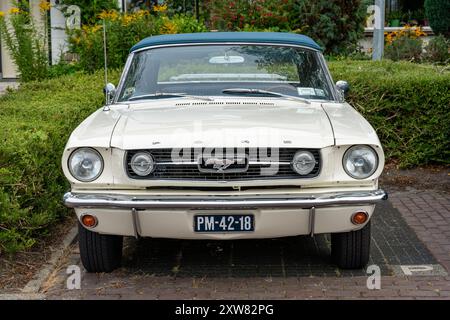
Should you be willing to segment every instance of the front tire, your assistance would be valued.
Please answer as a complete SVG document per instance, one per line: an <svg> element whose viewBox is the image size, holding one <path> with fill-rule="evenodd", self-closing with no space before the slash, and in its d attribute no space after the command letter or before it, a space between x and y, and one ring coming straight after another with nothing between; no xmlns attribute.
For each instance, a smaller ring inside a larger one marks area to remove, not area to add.
<svg viewBox="0 0 450 320"><path fill-rule="evenodd" d="M111 272L120 266L122 255L122 250L123 236L111 235L105 235L90 231L85 228L78 222L78 227L79 247L81 260L83 265L88 272Z"/></svg>
<svg viewBox="0 0 450 320"><path fill-rule="evenodd" d="M369 261L370 251L371 231L370 220L363 228L355 231L331 234L331 251L333 262L337 264L339 268L346 269L357 269L365 267Z"/></svg>

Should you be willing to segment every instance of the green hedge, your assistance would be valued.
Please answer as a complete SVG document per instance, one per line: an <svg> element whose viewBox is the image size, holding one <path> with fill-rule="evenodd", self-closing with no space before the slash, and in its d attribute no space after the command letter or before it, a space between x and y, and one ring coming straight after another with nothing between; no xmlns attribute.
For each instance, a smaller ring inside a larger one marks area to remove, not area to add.
<svg viewBox="0 0 450 320"><path fill-rule="evenodd" d="M70 75L51 80L23 84L19 90L0 97L0 142L0 252L13 252L32 246L37 238L47 231L49 225L68 212L61 204L62 195L70 188L61 171L61 158L65 143L73 129L89 114L101 106L103 98L102 90L104 83L102 72L91 75ZM113 77L117 78L119 73L115 72Z"/></svg>
<svg viewBox="0 0 450 320"><path fill-rule="evenodd" d="M69 212L61 203L62 195L70 188L62 173L60 161L64 146L71 131L89 114L102 105L103 74L99 72L92 75L76 74L45 81L25 84L18 91L10 93L0 98L0 122L2 126L0 133L0 228L0 252L12 252L30 247L40 237L47 232L48 226ZM350 101L358 110L362 112L377 130L388 157L397 158L403 166L413 166L432 162L449 163L450 101L450 73L440 73L431 67L409 63L357 61L334 61L329 64L335 80L344 79L349 81L352 86ZM117 79L118 71L111 78Z"/></svg>
<svg viewBox="0 0 450 320"><path fill-rule="evenodd" d="M407 167L421 165L429 163L450 163L450 73L442 68L406 62L399 62L385 61L381 62L363 61L337 61L328 63L335 80L345 79L350 83L351 89L348 101L352 105L365 116L376 130L382 143L388 158L397 158L401 167Z"/></svg>

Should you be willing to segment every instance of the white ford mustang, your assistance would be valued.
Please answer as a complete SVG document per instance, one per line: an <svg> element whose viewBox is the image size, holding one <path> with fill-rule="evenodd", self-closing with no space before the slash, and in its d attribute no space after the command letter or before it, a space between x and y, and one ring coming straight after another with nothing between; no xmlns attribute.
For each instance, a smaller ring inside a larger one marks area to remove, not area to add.
<svg viewBox="0 0 450 320"><path fill-rule="evenodd" d="M63 153L62 166L72 190L64 195L64 204L75 209L79 222L80 258L89 272L110 272L120 265L123 236L189 239L253 239L331 233L331 250L334 261L340 268L361 268L368 262L370 247L370 221L376 202L386 199L388 195L378 187L378 179L384 167L384 154L376 133L369 123L343 99L349 85L343 81L333 83L320 48L314 41L305 36L287 33L205 33L156 36L142 40L132 48L117 89L109 83L105 89L108 103L81 123L72 133Z"/></svg>

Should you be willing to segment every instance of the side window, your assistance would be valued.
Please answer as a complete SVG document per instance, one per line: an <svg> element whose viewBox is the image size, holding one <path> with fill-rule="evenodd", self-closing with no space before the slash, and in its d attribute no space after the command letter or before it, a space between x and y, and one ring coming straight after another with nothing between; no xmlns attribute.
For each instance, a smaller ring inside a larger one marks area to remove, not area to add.
<svg viewBox="0 0 450 320"><path fill-rule="evenodd" d="M332 96L329 90L327 81L325 73L316 56L315 53L309 52L304 52L299 54L301 57L300 61L297 62L300 81L299 91L299 95L308 98L314 98L319 99L324 98L328 98Z"/></svg>
<svg viewBox="0 0 450 320"><path fill-rule="evenodd" d="M125 100L134 95L136 91L136 87L141 81L142 76L143 60L142 55L138 54L133 59L127 74L123 87L122 100Z"/></svg>

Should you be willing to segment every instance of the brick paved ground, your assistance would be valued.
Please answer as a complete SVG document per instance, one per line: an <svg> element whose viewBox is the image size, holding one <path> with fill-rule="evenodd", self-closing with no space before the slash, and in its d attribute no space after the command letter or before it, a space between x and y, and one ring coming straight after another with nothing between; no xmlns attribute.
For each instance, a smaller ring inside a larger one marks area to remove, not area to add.
<svg viewBox="0 0 450 320"><path fill-rule="evenodd" d="M450 277L446 274L450 267L450 194L438 191L420 191L412 190L406 191L391 190L389 202L378 207L376 217L373 221L372 262L382 267L381 290L368 290L366 284L367 279L364 270L341 271L329 262L329 237L320 236L313 240L307 237L301 237L273 240L218 242L158 240L128 241L124 252L124 267L110 274L88 274L82 271L81 290L67 290L65 286L67 265L74 264L80 265L77 247L74 245L72 252L61 264L61 268L50 278L42 291L51 299L233 299L382 299L450 299ZM406 276L399 265L431 265L434 271Z"/></svg>

